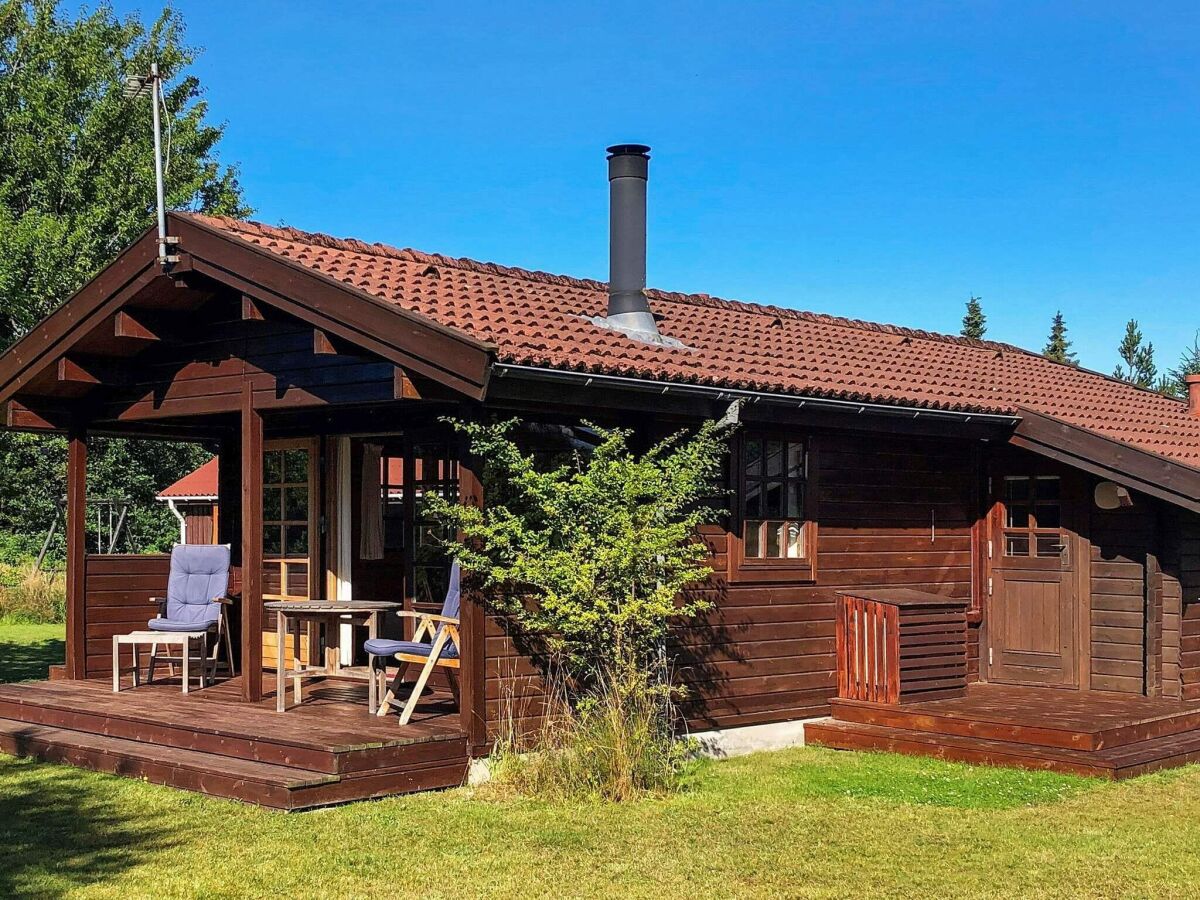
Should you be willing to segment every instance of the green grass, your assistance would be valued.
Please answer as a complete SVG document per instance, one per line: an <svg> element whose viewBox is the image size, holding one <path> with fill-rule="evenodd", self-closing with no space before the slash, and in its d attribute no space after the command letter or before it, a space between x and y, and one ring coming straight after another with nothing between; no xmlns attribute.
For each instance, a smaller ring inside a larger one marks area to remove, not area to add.
<svg viewBox="0 0 1200 900"><path fill-rule="evenodd" d="M12 624L0 620L0 682L8 682L47 678L48 666L64 662L65 646L64 640L65 626L58 624Z"/></svg>
<svg viewBox="0 0 1200 900"><path fill-rule="evenodd" d="M285 815L129 780L0 756L0 896L165 897L315 896L544 897L802 896L833 897L1195 897L1200 885L1200 768L1193 767L1118 784L1048 774L965 766L889 755L841 753L808 748L703 764L688 792L675 798L616 805L501 799L464 789ZM14 643L13 629L0 629L0 648ZM47 634L21 629L34 641Z"/></svg>

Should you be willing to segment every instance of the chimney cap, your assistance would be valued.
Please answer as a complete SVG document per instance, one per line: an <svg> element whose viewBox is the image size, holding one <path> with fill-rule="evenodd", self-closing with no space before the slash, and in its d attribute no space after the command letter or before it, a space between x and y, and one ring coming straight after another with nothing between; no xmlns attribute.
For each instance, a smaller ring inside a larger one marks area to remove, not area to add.
<svg viewBox="0 0 1200 900"><path fill-rule="evenodd" d="M1190 385L1200 383L1200 373L1193 373L1185 376L1184 382Z"/></svg>
<svg viewBox="0 0 1200 900"><path fill-rule="evenodd" d="M637 156L648 157L651 148L647 145L632 143L626 144L617 144L607 147L606 151L609 155L610 159L617 156Z"/></svg>

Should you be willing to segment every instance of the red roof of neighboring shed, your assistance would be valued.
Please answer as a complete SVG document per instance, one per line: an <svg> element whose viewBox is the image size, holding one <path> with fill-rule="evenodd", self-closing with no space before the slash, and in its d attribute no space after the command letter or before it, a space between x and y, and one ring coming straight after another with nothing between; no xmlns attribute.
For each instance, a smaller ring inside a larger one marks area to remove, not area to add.
<svg viewBox="0 0 1200 900"><path fill-rule="evenodd" d="M188 217L494 346L500 362L802 395L950 410L1017 414L1023 407L1194 467L1200 467L1200 419L1187 415L1186 404L1077 367L1059 364L1014 346L707 296L646 291L663 333L684 343L684 349L646 344L588 322L585 316L604 315L607 301L606 286L600 282L519 269L229 219Z"/></svg>
<svg viewBox="0 0 1200 900"><path fill-rule="evenodd" d="M156 497L161 500L186 498L199 499L218 499L218 458L214 457L160 492Z"/></svg>

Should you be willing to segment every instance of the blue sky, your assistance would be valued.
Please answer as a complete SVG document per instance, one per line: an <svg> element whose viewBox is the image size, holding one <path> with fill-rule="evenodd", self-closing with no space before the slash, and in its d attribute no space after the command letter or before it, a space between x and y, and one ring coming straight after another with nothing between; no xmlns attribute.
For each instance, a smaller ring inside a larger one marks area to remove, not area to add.
<svg viewBox="0 0 1200 900"><path fill-rule="evenodd" d="M263 221L599 279L607 273L605 145L628 140L652 144L649 253L651 285L956 332L968 294L982 296L992 338L1041 349L1054 311L1062 309L1083 365L1110 372L1125 320L1136 316L1167 369L1200 327L1200 3L865 3L375 3L178 0L191 42L206 49L197 66L215 118L229 123L221 156L240 165L247 198ZM116 9L152 19L158 4L121 0Z"/></svg>

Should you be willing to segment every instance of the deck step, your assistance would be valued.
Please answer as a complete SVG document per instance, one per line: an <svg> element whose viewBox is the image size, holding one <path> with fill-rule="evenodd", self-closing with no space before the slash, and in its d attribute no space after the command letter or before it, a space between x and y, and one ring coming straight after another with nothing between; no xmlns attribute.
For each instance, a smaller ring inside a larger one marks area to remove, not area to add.
<svg viewBox="0 0 1200 900"><path fill-rule="evenodd" d="M11 755L69 764L101 772L144 778L153 783L200 791L212 795L247 801L282 809L293 808L289 794L320 786L336 784L339 777L329 774L153 744L0 718L0 750Z"/></svg>
<svg viewBox="0 0 1200 900"><path fill-rule="evenodd" d="M1118 747L1094 750L1080 750L973 736L829 719L824 719L805 724L806 743L838 749L884 751L920 755L973 764L1009 766L1112 779L1123 779L1200 760L1200 731L1165 735Z"/></svg>
<svg viewBox="0 0 1200 900"><path fill-rule="evenodd" d="M1200 709L1168 710L1152 709L1144 713L1133 713L1123 716L1098 716L1085 724L1066 716L1057 716L1000 708L994 713L977 705L968 707L966 702L935 702L894 705L837 698L831 701L832 717L838 721L985 740L1078 751L1094 751L1135 745L1150 740L1193 732L1200 728Z"/></svg>
<svg viewBox="0 0 1200 900"><path fill-rule="evenodd" d="M462 759L438 760L349 775L338 775L215 754L0 718L0 752L52 762L63 763L104 773L141 778L150 782L284 810L296 810L415 791L457 786L464 781L466 761Z"/></svg>
<svg viewBox="0 0 1200 900"><path fill-rule="evenodd" d="M0 685L0 717L37 725L331 774L346 774L427 761L447 755L446 740L462 742L461 736L450 728L431 734L429 728L387 729L387 737L348 739L343 721L299 721L290 714L265 713L278 718L276 727L263 729L263 712L235 704L204 701L201 693L188 697L159 691L153 695L130 691L115 695L88 682L86 693L78 682L44 683L31 692L28 685ZM363 722L372 722L364 706L360 711Z"/></svg>

